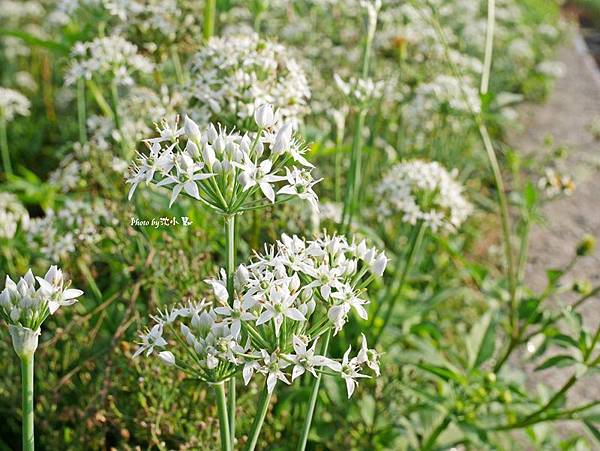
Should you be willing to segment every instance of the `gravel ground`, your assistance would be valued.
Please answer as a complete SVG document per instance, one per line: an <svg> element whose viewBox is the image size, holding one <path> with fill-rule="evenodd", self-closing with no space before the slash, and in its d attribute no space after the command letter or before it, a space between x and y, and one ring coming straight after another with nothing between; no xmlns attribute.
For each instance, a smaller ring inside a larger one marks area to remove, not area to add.
<svg viewBox="0 0 600 451"><path fill-rule="evenodd" d="M557 60L563 62L566 70L564 77L557 81L553 92L546 103L539 105L527 105L520 111L522 130L509 137L508 142L517 150L542 158L548 150L544 143L545 138L551 135L556 145L565 145L569 150L568 158L559 165L562 170L574 178L577 187L573 196L561 198L545 205L542 212L547 222L532 231L531 249L526 276L529 285L536 290L543 288L546 282L545 269L563 265L569 261L573 254L575 246L584 234L591 234L600 242L600 142L595 140L588 127L593 117L600 117L600 72L592 60L580 36L576 35L574 39L558 51ZM578 405L600 397L600 377L584 378L574 388L568 401L570 405ZM573 278L590 280L595 287L600 283L600 249L593 256L580 260L572 273ZM600 321L599 297L588 301L581 310L586 326L595 330ZM562 376L550 372L532 373L533 387L540 382L551 387L559 387L570 375L570 371L562 371ZM581 429L568 425L560 425L560 431L580 433ZM556 305L569 302L568 296L551 301ZM524 365L513 360L512 365ZM525 364L527 371L531 373L531 368ZM573 279L565 279L567 283Z"/></svg>

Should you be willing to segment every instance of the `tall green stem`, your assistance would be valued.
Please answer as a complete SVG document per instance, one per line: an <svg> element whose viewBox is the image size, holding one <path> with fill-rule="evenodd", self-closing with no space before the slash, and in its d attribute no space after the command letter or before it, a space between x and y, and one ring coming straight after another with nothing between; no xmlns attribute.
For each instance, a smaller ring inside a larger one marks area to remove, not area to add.
<svg viewBox="0 0 600 451"><path fill-rule="evenodd" d="M481 81L481 89L480 87L481 94L486 95L488 91L492 60L493 50L493 44L495 24L495 0L488 0L487 20L486 37L485 51L483 69Z"/></svg>
<svg viewBox="0 0 600 451"><path fill-rule="evenodd" d="M32 353L30 356L25 356L21 357L22 389L22 413L23 417L22 422L22 447L24 451L34 451L34 403L33 399L34 393L34 358Z"/></svg>
<svg viewBox="0 0 600 451"><path fill-rule="evenodd" d="M249 437L249 441L246 447L246 451L252 451L255 449L264 421L268 408L271 396L271 393L269 393L266 384L261 394L258 405L256 414Z"/></svg>
<svg viewBox="0 0 600 451"><path fill-rule="evenodd" d="M409 270L413 263L416 252L420 246L424 234L425 228L422 221L419 221L413 228L410 239L408 251L406 255L405 261L399 281L396 289L390 298L390 302L385 315L383 323L376 336L372 345L374 347L378 342L390 320L396 303L404 287Z"/></svg>
<svg viewBox="0 0 600 451"><path fill-rule="evenodd" d="M221 443L221 451L232 451L231 437L229 431L229 422L224 385L222 382L214 385L216 397L219 419Z"/></svg>
<svg viewBox="0 0 600 451"><path fill-rule="evenodd" d="M319 372L313 383L309 400L309 403L305 419L303 425L299 442L298 441L297 451L304 451L306 447L314 413L315 412L317 400L322 374ZM328 351L329 342L331 337L331 329L324 334L324 341L322 346L321 355L326 356Z"/></svg>
<svg viewBox="0 0 600 451"><path fill-rule="evenodd" d="M360 189L361 154L362 136L362 131L364 124L366 113L366 109L358 111L356 120L354 133L351 152L351 158L349 170L349 175L347 183L344 204L342 223L346 229L349 229L352 223L352 218L355 212L356 206L356 197Z"/></svg>
<svg viewBox="0 0 600 451"><path fill-rule="evenodd" d="M118 90L118 85L114 79L111 84L111 91L114 123L120 137L120 145L122 150L122 154L124 157L128 157L128 144L122 126L122 118L120 112L120 98Z"/></svg>
<svg viewBox="0 0 600 451"><path fill-rule="evenodd" d="M4 172L8 175L12 175L13 173L12 167L10 159L10 155L8 146L7 129L6 119L2 113L0 113L0 148L2 155L3 164Z"/></svg>
<svg viewBox="0 0 600 451"><path fill-rule="evenodd" d="M229 215L225 217L226 239L226 262L227 288L229 297L228 301L230 305L233 305L234 293L234 282L235 262L236 250L235 229L236 215ZM228 384L229 432L232 443L235 439L235 426L236 404L236 381L235 376L229 380Z"/></svg>
<svg viewBox="0 0 600 451"><path fill-rule="evenodd" d="M206 0L205 4L204 17L204 31L203 29L204 38L207 42L214 34L214 30L216 11L216 0Z"/></svg>
<svg viewBox="0 0 600 451"><path fill-rule="evenodd" d="M85 80L81 78L77 80L77 113L78 117L79 137L79 141L83 144L87 143L86 122L86 110L85 87Z"/></svg>

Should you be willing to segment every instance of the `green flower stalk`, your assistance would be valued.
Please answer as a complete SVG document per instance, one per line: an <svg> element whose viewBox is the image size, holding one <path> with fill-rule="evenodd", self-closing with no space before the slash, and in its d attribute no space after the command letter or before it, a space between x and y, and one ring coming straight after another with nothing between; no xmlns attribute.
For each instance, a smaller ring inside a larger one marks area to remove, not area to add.
<svg viewBox="0 0 600 451"><path fill-rule="evenodd" d="M16 284L11 278L7 276L4 290L0 294L0 317L7 323L14 349L21 362L22 382L22 412L23 416L22 433L22 441L23 451L34 451L34 354L37 348L42 323L62 306L75 304L76 298L84 294L81 290L69 288L70 282L64 280L63 273L56 266L52 266L43 278L34 276L30 269ZM39 285L36 289L36 279Z"/></svg>
<svg viewBox="0 0 600 451"><path fill-rule="evenodd" d="M378 220L385 228L386 224L396 231L398 222L409 224L411 231L406 253L396 263L396 269L390 290L386 290L383 300L388 300L387 310L381 326L375 336L374 344L379 341L391 318L397 301L405 285L409 271L417 259L420 247L425 233L454 233L469 216L473 208L464 196L463 187L456 179L458 171L447 171L439 162L430 162L418 159L401 162L393 166L376 187L376 195L381 201L378 207ZM378 303L372 317L373 326L383 303Z"/></svg>
<svg viewBox="0 0 600 451"><path fill-rule="evenodd" d="M13 171L11 162L8 142L7 129L8 123L12 121L16 115L25 116L29 116L30 101L20 93L14 90L0 87L0 152L2 159L3 170L7 174L12 175Z"/></svg>

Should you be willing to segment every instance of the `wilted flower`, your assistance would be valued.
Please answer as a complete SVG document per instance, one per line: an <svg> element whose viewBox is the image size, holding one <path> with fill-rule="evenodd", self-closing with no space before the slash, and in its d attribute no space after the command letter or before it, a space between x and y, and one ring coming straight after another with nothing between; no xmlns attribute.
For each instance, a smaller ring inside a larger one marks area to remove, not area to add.
<svg viewBox="0 0 600 451"><path fill-rule="evenodd" d="M436 162L428 162L421 160L410 160L394 165L376 188L376 192L380 202L378 213L384 217L388 217L398 214L402 221L414 225L420 221L434 232L440 229L454 232L464 221L472 211L472 205L463 197L463 188L456 180L456 172L449 173L443 166Z"/></svg>
<svg viewBox="0 0 600 451"><path fill-rule="evenodd" d="M543 191L548 198L552 198L562 194L569 196L575 191L575 184L573 180L570 176L560 174L555 170L551 168L546 168L545 171L544 176L538 180L538 188Z"/></svg>

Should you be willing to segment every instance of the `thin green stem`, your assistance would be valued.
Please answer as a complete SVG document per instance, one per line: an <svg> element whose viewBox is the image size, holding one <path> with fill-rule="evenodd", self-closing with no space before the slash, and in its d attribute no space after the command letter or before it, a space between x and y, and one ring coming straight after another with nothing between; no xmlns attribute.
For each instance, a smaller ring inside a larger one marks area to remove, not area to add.
<svg viewBox="0 0 600 451"><path fill-rule="evenodd" d="M228 298L229 305L233 305L234 295L234 278L235 266L236 248L235 229L236 215L229 215L225 217L226 239L226 267ZM232 377L228 383L228 392L229 398L228 402L229 416L229 434L232 441L235 439L235 426L236 404L236 378Z"/></svg>
<svg viewBox="0 0 600 451"><path fill-rule="evenodd" d="M204 38L207 42L214 34L215 21L216 11L216 0L206 0L205 4L204 15L204 28L203 32Z"/></svg>
<svg viewBox="0 0 600 451"><path fill-rule="evenodd" d="M414 261L415 255L420 246L426 228L421 220L413 228L411 236L404 266L396 290L391 296L389 305L385 315L383 323L376 336L372 345L373 347L377 344L390 320L396 303L404 287L408 273Z"/></svg>
<svg viewBox="0 0 600 451"><path fill-rule="evenodd" d="M271 396L271 393L269 393L266 384L262 392L258 403L257 410L253 424L249 435L249 439L248 443L246 447L246 451L252 451L255 449L264 421L268 408Z"/></svg>
<svg viewBox="0 0 600 451"><path fill-rule="evenodd" d="M87 143L86 122L86 110L85 87L85 80L81 78L77 80L77 113L78 117L79 139L80 143L84 144Z"/></svg>
<svg viewBox="0 0 600 451"><path fill-rule="evenodd" d="M355 211L355 196L360 188L361 151L362 131L366 114L366 109L358 111L356 120L351 152L351 158L344 202L342 223L345 228L349 229L352 223L352 218Z"/></svg>
<svg viewBox="0 0 600 451"><path fill-rule="evenodd" d="M316 407L322 374L320 372L313 382L307 411L297 448L297 451L304 451L306 447L313 418ZM326 356L328 351L329 343L331 336L331 328L325 334L321 352L321 355Z"/></svg>
<svg viewBox="0 0 600 451"><path fill-rule="evenodd" d="M122 150L122 154L124 157L128 157L128 144L122 126L122 120L120 112L120 98L118 90L118 85L114 79L111 83L111 91L112 101L113 115L114 122L120 138L120 145Z"/></svg>
<svg viewBox="0 0 600 451"><path fill-rule="evenodd" d="M2 154L2 158L4 171L7 175L12 175L13 173L10 157L9 147L8 146L7 127L6 120L3 114L0 112L0 149Z"/></svg>
<svg viewBox="0 0 600 451"><path fill-rule="evenodd" d="M488 91L492 60L493 50L493 46L495 23L495 0L488 0L487 17L486 39L484 61L480 91L482 95L486 95Z"/></svg>
<svg viewBox="0 0 600 451"><path fill-rule="evenodd" d="M215 393L216 395L217 407L219 418L221 445L221 451L232 451L231 438L229 432L229 422L224 385L223 383L214 384Z"/></svg>
<svg viewBox="0 0 600 451"><path fill-rule="evenodd" d="M25 356L21 358L22 390L22 413L23 417L22 422L22 446L24 451L34 451L34 406L34 357L32 353L31 356Z"/></svg>

